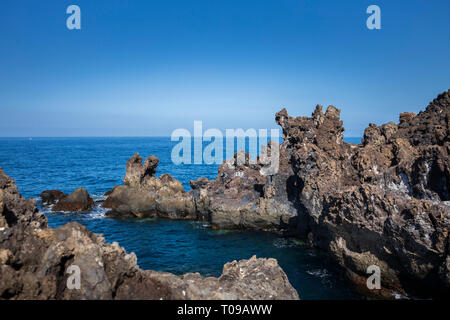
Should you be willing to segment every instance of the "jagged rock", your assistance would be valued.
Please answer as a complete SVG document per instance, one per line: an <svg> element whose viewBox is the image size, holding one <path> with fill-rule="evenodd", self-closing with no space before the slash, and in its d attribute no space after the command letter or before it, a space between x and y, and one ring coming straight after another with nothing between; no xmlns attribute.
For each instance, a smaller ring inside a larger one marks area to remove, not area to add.
<svg viewBox="0 0 450 320"><path fill-rule="evenodd" d="M86 189L82 188L78 188L72 193L62 198L52 207L52 211L89 211L93 209L94 203L93 199L90 196Z"/></svg>
<svg viewBox="0 0 450 320"><path fill-rule="evenodd" d="M272 169L269 162L271 152L279 152L279 146L273 141L255 161L251 161L249 154L242 151L235 154L234 158L226 161L219 167L218 179L211 181L204 177L190 183L192 188L191 192L186 192L180 182L167 174L163 174L159 178L155 177L156 167L160 160L151 155L142 165L142 157L136 153L126 164L126 174L123 186L117 186L108 192L108 198L103 202L103 207L112 209L109 215L116 216L134 216L138 217L159 216L172 218L197 219L208 221L215 228L277 230L289 224L292 219L296 219L296 201L291 202L287 200L293 197L292 189L296 187L297 182L286 158L276 175L269 175ZM279 157L287 157L286 153L282 149ZM269 178L271 183L267 184Z"/></svg>
<svg viewBox="0 0 450 320"><path fill-rule="evenodd" d="M287 169L289 174L289 168L280 168L276 177L263 174L264 164L259 157L253 164L248 153L240 151L231 159L227 160L219 167L217 180L209 181L204 177L190 182L195 205L199 218L209 221L214 228L241 229L278 230L281 226L286 225L296 216L296 210L293 204L287 201L289 186L278 177L283 177L287 174L283 171ZM239 157L244 160L238 162ZM274 149L279 147L273 144Z"/></svg>
<svg viewBox="0 0 450 320"><path fill-rule="evenodd" d="M371 124L366 128L362 145L343 142L343 124L340 118L340 110L330 105L324 114L319 104L310 117L290 117L285 109L276 114L275 120L282 127L284 141L279 147L279 170L276 174L262 175L259 165L246 164L240 167L234 166L236 158L225 161L220 167L217 180L209 181L203 178L190 183L199 216L208 218L214 226L225 228L241 227L261 229L283 229L290 234L303 238L312 245L328 250L356 284L366 291L367 269L372 264L381 268L382 289L369 292L375 294L405 293L424 295L449 295L450 284L449 278L450 165L449 161L450 143L449 125L450 113L450 90L440 95L420 114L402 113L398 125L392 122L379 126ZM260 210L261 203L268 211Z"/></svg>
<svg viewBox="0 0 450 320"><path fill-rule="evenodd" d="M108 244L102 236L94 234L78 223L69 223L56 229L48 228L46 217L38 211L34 200L26 200L18 194L14 181L5 175L0 168L0 299L227 299L298 299L298 294L291 286L286 276L274 259L257 259L253 257L249 260L235 261L225 265L222 276L218 278L202 277L198 274L189 274L177 276L168 273L142 270L138 267L134 253L128 254L116 243ZM74 268L78 267L80 271L80 288L69 289L67 283L72 272L69 267Z"/></svg>
<svg viewBox="0 0 450 320"><path fill-rule="evenodd" d="M205 177L191 182L192 192L182 193L184 201L179 207L170 200L164 210L175 207L176 215L208 220L213 227L222 228L281 229L331 253L355 283L365 287L368 266L377 265L381 270L382 294L393 292L423 295L447 295L450 289L449 276L450 166L449 162L450 142L449 126L450 120L450 90L441 94L429 104L425 111L418 113L401 113L398 125L392 122L378 126L372 123L367 127L361 145L343 142L343 124L340 118L340 110L331 105L324 112L319 104L310 117L290 117L285 109L276 114L275 120L282 127L284 142L278 147L270 144L267 152L279 152L278 172L269 172L263 161L251 162L248 154L240 152L220 166L217 179L208 181ZM154 182L154 160L142 164L142 159L136 156L127 165L127 186L117 188L110 197L116 212L132 213L160 211L155 204L161 192L157 187L148 192ZM167 193L169 199L177 199L173 194Z"/></svg>
<svg viewBox="0 0 450 320"><path fill-rule="evenodd" d="M194 203L191 195L185 191L180 181L177 180L168 174L164 174L157 178L155 176L156 168L159 162L158 158L151 156L146 159L143 166L142 159L137 152L127 163L126 168L126 173L123 186L117 186L109 193L108 198L103 202L103 207L111 209L109 215L126 216L147 217L156 215L171 218L176 218L191 219L196 217Z"/></svg>
<svg viewBox="0 0 450 320"><path fill-rule="evenodd" d="M66 196L64 193L58 190L46 190L41 193L40 197L42 201L42 206L48 206L52 205L56 203L60 200Z"/></svg>
<svg viewBox="0 0 450 320"><path fill-rule="evenodd" d="M115 185L113 188L103 194L103 195L107 197L108 196L115 190L116 187L117 189L118 185Z"/></svg>
<svg viewBox="0 0 450 320"><path fill-rule="evenodd" d="M133 157L128 160L126 166L126 175L124 179L124 185L133 187L137 187L145 184L146 180L150 180L155 175L157 167L159 163L159 159L155 156L151 156L146 159L144 165L142 163L142 158L137 152Z"/></svg>
<svg viewBox="0 0 450 320"><path fill-rule="evenodd" d="M190 181L190 185L192 189L201 189L207 186L209 182L208 178L202 177L196 180L192 180Z"/></svg>
<svg viewBox="0 0 450 320"><path fill-rule="evenodd" d="M267 259L257 258L254 256L248 260L235 261L225 264L223 268L222 274L219 278L211 277L204 278L198 273L191 273L178 277L170 273L150 272L150 277L156 279L172 288L172 299L229 300L241 299L272 300L282 296L284 300L295 300L299 299L297 293L293 291L286 276L279 266L277 260L271 258Z"/></svg>
<svg viewBox="0 0 450 320"><path fill-rule="evenodd" d="M351 279L365 286L368 265L378 265L381 269L381 280L384 287L396 292L429 295L447 294L450 287L447 263L449 252L449 187L450 179L449 146L450 90L440 95L420 114L401 114L399 124L390 123L379 126L372 124L365 130L363 143L359 145L345 143L342 139L343 129L338 110L330 105L325 115L318 105L311 118L305 117L291 118L284 109L276 114L276 120L283 129L285 142L281 145L290 155L293 170L299 181L298 193L300 197L299 222L296 227L299 235L309 240L312 244L330 251L336 259L346 270Z"/></svg>

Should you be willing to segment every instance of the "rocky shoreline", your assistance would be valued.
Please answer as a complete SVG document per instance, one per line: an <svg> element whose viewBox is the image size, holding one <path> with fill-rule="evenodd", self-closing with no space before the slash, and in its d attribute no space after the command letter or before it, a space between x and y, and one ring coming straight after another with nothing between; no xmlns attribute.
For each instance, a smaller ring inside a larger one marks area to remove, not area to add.
<svg viewBox="0 0 450 320"><path fill-rule="evenodd" d="M398 125L392 122L378 126L372 123L367 127L361 145L343 142L343 123L340 119L340 110L330 105L324 113L318 104L311 117L290 117L285 109L276 114L276 122L282 127L284 142L280 145L272 143L268 149L277 148L280 158L278 174L263 175L262 165L250 163L248 154L237 154L219 167L217 179L210 181L204 177L191 182L192 191L186 192L179 181L166 174L156 179L155 174L158 161L154 156L147 158L144 164L138 153L128 161L124 185L113 188L103 206L111 209L111 214L142 217L155 215L172 218L207 220L213 228L275 230L303 239L311 245L325 250L331 254L355 284L367 294L389 296L394 292L406 295L429 296L448 296L450 288L449 227L450 219L450 130L450 90L441 94L419 114L401 113ZM382 289L367 291L366 283L368 266L380 267ZM236 161L239 156L248 159L242 165Z"/></svg>
<svg viewBox="0 0 450 320"><path fill-rule="evenodd" d="M37 209L35 200L22 198L14 182L0 168L0 299L186 299L299 299L298 295L275 259L264 259L253 257L248 260L235 261L225 264L221 277L203 277L196 272L178 276L168 273L140 269L137 264L137 259L134 253L128 254L116 243L108 244L101 235L94 234L78 223L70 223L55 229L48 227L46 216ZM69 276L68 270L72 265L80 268L80 288L70 288L67 284Z"/></svg>
<svg viewBox="0 0 450 320"><path fill-rule="evenodd" d="M252 163L247 153L239 152L220 166L216 180L201 178L190 182L192 190L186 193L180 181L167 174L155 177L159 159L151 155L145 160L137 153L127 162L124 185L115 187L104 195L108 198L102 203L111 216L140 217L159 216L174 219L195 219L209 222L213 228L230 229L250 229L276 231L302 239L311 246L327 251L357 287L368 295L391 297L393 293L421 297L445 297L450 295L449 227L450 223L450 90L439 95L420 114L400 113L399 122L367 126L361 145L343 142L343 126L338 109L330 105L325 112L318 105L310 117L291 117L284 108L274 118L282 128L284 141L281 145L271 143L266 152L279 152L279 169L277 174L265 174L263 161ZM203 278L198 275L177 276L140 270L135 261L118 246L105 244L103 238L92 234L82 226L69 224L57 229L47 228L45 218L29 200L21 199L13 211L3 209L4 225L14 231L7 242L3 237L0 243L2 268L12 274L23 271L10 262L19 259L23 242L52 257L58 256L59 266L43 273L54 274L73 257L62 252L77 252L85 263L92 264L91 258L102 263L98 270L108 281L106 296L82 296L89 298L204 298L202 290L192 289L196 294L180 297L175 283L183 287L185 278L199 284L208 283L207 291L220 298L254 298L244 289L247 282L264 291L257 296L268 298L299 298L274 260L253 259L229 264L220 278ZM80 188L69 196L51 190L44 193L45 203L67 210L91 205L90 196ZM218 287L229 291L217 293L217 283L230 279L227 272L238 265L248 267L249 283L243 279ZM24 281L15 284L10 281L0 291L0 297L27 297L29 290L10 289L26 285ZM366 284L370 266L377 266L381 273L381 289L368 290ZM274 280L256 284L252 279L261 267L263 274L274 273ZM66 298L72 295L59 288L50 290L52 298ZM74 242L92 241L92 252L73 246ZM61 243L61 252L48 251L56 239ZM40 262L31 259L35 274ZM109 273L108 268L113 264L121 267ZM15 230L9 224L22 221ZM145 296L146 288L151 288L152 296ZM166 296L155 287L170 291ZM243 163L236 161L239 157L246 159Z"/></svg>

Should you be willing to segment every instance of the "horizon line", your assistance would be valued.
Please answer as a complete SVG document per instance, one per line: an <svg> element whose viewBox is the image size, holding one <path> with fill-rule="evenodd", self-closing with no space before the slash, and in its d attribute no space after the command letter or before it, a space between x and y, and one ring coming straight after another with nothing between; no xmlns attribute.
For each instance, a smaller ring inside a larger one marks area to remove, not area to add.
<svg viewBox="0 0 450 320"><path fill-rule="evenodd" d="M36 139L43 138L171 138L171 136L161 135L151 135L147 136L0 136L0 139L28 139L33 138L31 139L38 138ZM344 136L344 140L346 138L364 138L361 136L347 136L349 137ZM192 135L191 138L199 137L203 137L201 136L196 136ZM282 138L281 135L280 138Z"/></svg>

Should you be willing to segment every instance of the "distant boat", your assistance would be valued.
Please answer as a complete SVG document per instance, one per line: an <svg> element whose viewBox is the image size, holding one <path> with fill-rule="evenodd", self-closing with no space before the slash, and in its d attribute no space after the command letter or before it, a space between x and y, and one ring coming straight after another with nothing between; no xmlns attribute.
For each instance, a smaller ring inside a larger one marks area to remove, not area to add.
<svg viewBox="0 0 450 320"><path fill-rule="evenodd" d="M32 138L30 136L29 141L32 141Z"/></svg>

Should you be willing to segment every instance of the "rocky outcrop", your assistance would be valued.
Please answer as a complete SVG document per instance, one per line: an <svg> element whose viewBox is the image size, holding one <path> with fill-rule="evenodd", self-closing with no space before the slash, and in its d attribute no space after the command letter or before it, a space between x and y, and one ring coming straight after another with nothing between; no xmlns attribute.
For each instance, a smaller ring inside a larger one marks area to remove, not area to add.
<svg viewBox="0 0 450 320"><path fill-rule="evenodd" d="M142 165L142 158L136 155L127 163L127 176L124 180L125 185L114 189L105 203L114 213L141 216L157 214L175 217L197 218L209 221L216 228L244 228L268 230L283 230L288 234L303 238L311 245L327 250L346 271L349 277L362 288L366 288L367 268L374 265L380 268L383 290L369 292L374 294L398 293L428 296L433 295L448 295L450 290L449 240L450 202L450 165L449 161L450 143L449 125L450 113L450 90L441 94L420 114L402 113L397 124L392 122L378 126L372 123L367 127L361 145L343 142L344 123L340 120L340 110L330 105L324 113L322 106L317 106L310 117L290 117L285 108L276 114L275 120L282 127L284 142L277 147L273 142L263 154L263 158L273 152L279 152L278 172L268 171L265 159L251 160L248 154L240 152L220 166L217 179L209 181L204 177L191 182L192 191L186 193L179 182L169 176L163 181L154 177L158 160L149 157Z"/></svg>
<svg viewBox="0 0 450 320"><path fill-rule="evenodd" d="M293 291L286 276L279 266L276 260L271 258L267 259L259 258L253 257L247 260L235 261L225 264L223 268L222 274L219 278L211 277L204 278L198 273L192 273L177 277L170 273L150 272L150 276L159 280L162 284L166 284L172 288L172 299L231 300L239 299L264 300L282 299L287 300L294 300L298 299L297 293Z"/></svg>
<svg viewBox="0 0 450 320"><path fill-rule="evenodd" d="M190 183L192 188L191 192L186 192L180 182L167 174L163 174L158 178L154 177L159 160L153 156L147 158L143 165L141 156L137 153L126 163L126 173L123 186L116 186L107 193L108 197L103 203L103 207L112 209L108 215L146 217L155 215L169 218L198 219L210 222L213 228L274 230L288 224L296 215L296 207L288 201L290 188L295 186L294 182L286 185L283 178L293 174L292 169L288 166L281 167L277 176L268 178L273 180L272 184L266 187L268 176L264 173L267 168L267 162L259 156L254 163L246 152L238 152L233 158L224 162L219 168L218 179L210 181L204 177ZM271 151L271 146L263 152L268 156ZM273 143L273 147L278 149L278 145Z"/></svg>
<svg viewBox="0 0 450 320"><path fill-rule="evenodd" d="M338 109L330 105L324 115L321 106L317 106L311 117L291 118L284 109L276 114L276 121L283 129L285 141L282 145L290 155L293 171L299 182L299 222L295 225L298 235L305 237L313 244L330 251L355 282L365 286L368 266L375 265L381 269L381 280L383 286L397 292L428 295L448 293L450 289L448 260L449 254L449 230L450 208L449 204L450 164L449 158L450 144L449 124L450 114L450 92L445 92L432 102L425 111L418 114L401 114L399 124L390 123L379 126L372 124L365 130L363 143L359 145L345 143L342 139L343 128Z"/></svg>
<svg viewBox="0 0 450 320"><path fill-rule="evenodd" d="M42 192L40 196L42 206L46 207L52 205L53 205L66 196L67 195L58 190L46 190Z"/></svg>
<svg viewBox="0 0 450 320"><path fill-rule="evenodd" d="M45 216L38 211L34 200L27 200L19 195L13 180L6 176L0 168L0 299L228 299L298 299L298 294L291 286L286 276L274 259L258 259L254 257L248 260L236 261L226 264L220 278L202 277L198 274L189 274L178 276L168 273L142 270L138 267L135 255L126 253L117 243L108 244L102 236L94 234L78 223L70 223L56 229L49 228ZM80 287L71 276L77 274L80 270Z"/></svg>
<svg viewBox="0 0 450 320"><path fill-rule="evenodd" d="M52 207L52 211L71 211L76 212L91 211L94 206L94 202L85 188L79 188L75 190L75 191L68 195L65 195L58 200ZM41 199L44 201L44 198ZM51 194L55 194L54 192ZM59 193L56 194L59 195Z"/></svg>
<svg viewBox="0 0 450 320"><path fill-rule="evenodd" d="M285 109L276 114L276 121L283 129L284 142L279 146L279 170L276 174L262 175L260 166L247 163L236 167L236 157L223 163L220 167L217 179L211 182L203 178L191 182L196 208L203 216L208 216L214 227L281 228L290 234L303 238L312 245L328 250L346 271L349 277L366 290L367 268L373 264L381 269L382 290L371 290L369 294L406 293L428 296L448 294L450 289L449 246L450 200L449 196L450 182L449 144L450 90L440 95L420 114L402 113L398 124L390 123L379 126L371 123L366 130L362 144L351 144L343 141L344 130L339 109L329 106L324 114L321 106L317 106L311 117L290 117Z"/></svg>
<svg viewBox="0 0 450 320"><path fill-rule="evenodd" d="M212 181L202 178L190 182L192 189L191 193L193 196L199 217L210 222L213 228L240 229L277 230L289 224L291 219L295 219L297 211L293 202L288 201L292 181L287 182L288 176L293 174L289 166L281 167L276 175L270 176L264 174L264 162L258 157L255 161L251 161L250 154L240 151L231 159L225 161L218 169L218 177ZM271 148L278 148L277 144L273 143L265 153L270 153ZM240 157L245 161L239 161Z"/></svg>
<svg viewBox="0 0 450 320"><path fill-rule="evenodd" d="M186 193L180 181L177 180L168 174L163 174L159 178L155 177L156 168L159 162L158 158L151 156L146 159L144 164L142 164L142 157L137 153L126 163L126 173L123 186L117 186L109 192L108 198L103 202L103 207L111 209L110 215L131 216L142 217L161 216L171 218L176 218L191 219L197 217L192 196L188 193Z"/></svg>

